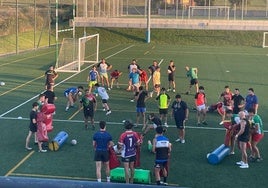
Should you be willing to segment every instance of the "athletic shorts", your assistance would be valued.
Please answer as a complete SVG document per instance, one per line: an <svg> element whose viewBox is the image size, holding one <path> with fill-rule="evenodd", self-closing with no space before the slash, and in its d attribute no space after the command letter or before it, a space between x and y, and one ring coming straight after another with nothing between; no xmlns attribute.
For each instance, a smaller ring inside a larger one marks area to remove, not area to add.
<svg viewBox="0 0 268 188"><path fill-rule="evenodd" d="M136 154L135 156L127 157L122 157L121 161L124 162L132 162L136 161Z"/></svg>
<svg viewBox="0 0 268 188"><path fill-rule="evenodd" d="M144 107L136 107L136 112L139 113L145 113L146 112L146 108Z"/></svg>
<svg viewBox="0 0 268 188"><path fill-rule="evenodd" d="M168 74L168 81L174 81L175 79L174 78L174 74Z"/></svg>
<svg viewBox="0 0 268 188"><path fill-rule="evenodd" d="M107 99L102 99L102 103L104 104L109 102L108 101Z"/></svg>
<svg viewBox="0 0 268 188"><path fill-rule="evenodd" d="M198 80L196 79L191 79L190 81L190 85L196 85L198 82Z"/></svg>
<svg viewBox="0 0 268 188"><path fill-rule="evenodd" d="M175 117L175 123L177 128L180 129L184 129L185 127L185 120L177 120Z"/></svg>
<svg viewBox="0 0 268 188"><path fill-rule="evenodd" d="M206 105L204 103L203 105L199 105L196 107L197 111L201 111L206 109Z"/></svg>
<svg viewBox="0 0 268 188"><path fill-rule="evenodd" d="M165 161L160 161L162 162L156 161L155 160L155 164L154 167L157 168L161 168L162 169L166 167L167 165L167 160Z"/></svg>
<svg viewBox="0 0 268 188"><path fill-rule="evenodd" d="M94 161L98 161L105 162L109 161L109 152L107 151L95 151Z"/></svg>
<svg viewBox="0 0 268 188"><path fill-rule="evenodd" d="M164 115L168 114L168 109L159 109L159 114L162 115L163 114Z"/></svg>
<svg viewBox="0 0 268 188"><path fill-rule="evenodd" d="M94 110L93 109L85 108L84 106L84 117L87 118L89 117L92 118L94 117Z"/></svg>
<svg viewBox="0 0 268 188"><path fill-rule="evenodd" d="M139 88L140 87L140 83L136 83L131 85L135 88Z"/></svg>
<svg viewBox="0 0 268 188"><path fill-rule="evenodd" d="M30 131L34 133L37 132L37 125L30 125L29 128Z"/></svg>
<svg viewBox="0 0 268 188"><path fill-rule="evenodd" d="M108 76L107 72L105 73L101 73L100 71L100 77L108 78Z"/></svg>
<svg viewBox="0 0 268 188"><path fill-rule="evenodd" d="M88 87L91 87L92 89L93 85L94 87L97 82L96 80L94 81L89 81Z"/></svg>
<svg viewBox="0 0 268 188"><path fill-rule="evenodd" d="M252 141L257 142L259 142L264 136L264 134L253 134L252 137Z"/></svg>

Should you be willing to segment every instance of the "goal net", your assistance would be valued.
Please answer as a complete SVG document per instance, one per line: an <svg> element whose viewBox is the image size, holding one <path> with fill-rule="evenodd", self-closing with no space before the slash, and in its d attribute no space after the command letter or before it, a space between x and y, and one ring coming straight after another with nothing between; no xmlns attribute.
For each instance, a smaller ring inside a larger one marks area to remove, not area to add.
<svg viewBox="0 0 268 188"><path fill-rule="evenodd" d="M268 47L268 35L267 37L268 33L268 32L264 32L263 35L263 42L262 47L264 48Z"/></svg>
<svg viewBox="0 0 268 188"><path fill-rule="evenodd" d="M56 70L59 72L80 72L82 66L86 63L90 63L94 64L98 62L99 56L99 34L94 34L96 35L91 35L79 38L80 39L68 38L64 38L61 45L59 52L57 61L56 66Z"/></svg>

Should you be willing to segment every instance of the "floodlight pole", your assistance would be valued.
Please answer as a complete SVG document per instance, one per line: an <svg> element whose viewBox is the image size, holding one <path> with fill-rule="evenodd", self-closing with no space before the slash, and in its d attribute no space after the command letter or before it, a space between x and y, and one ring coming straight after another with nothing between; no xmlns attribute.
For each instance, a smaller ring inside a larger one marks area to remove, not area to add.
<svg viewBox="0 0 268 188"><path fill-rule="evenodd" d="M56 30L56 67L58 67L58 55L59 51L58 38L58 6L59 8L58 4L58 0L56 0L56 12L55 10L56 14L56 26L55 24Z"/></svg>
<svg viewBox="0 0 268 188"><path fill-rule="evenodd" d="M148 0L148 5L147 20L147 25L146 38L146 42L149 43L150 43L150 34L151 20L150 21L151 17L151 0Z"/></svg>

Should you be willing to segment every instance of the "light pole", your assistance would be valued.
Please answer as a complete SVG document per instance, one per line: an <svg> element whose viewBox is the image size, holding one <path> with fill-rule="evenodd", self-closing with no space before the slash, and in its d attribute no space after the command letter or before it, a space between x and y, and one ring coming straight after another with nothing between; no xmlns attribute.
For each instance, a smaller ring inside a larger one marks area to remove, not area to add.
<svg viewBox="0 0 268 188"><path fill-rule="evenodd" d="M148 5L147 20L147 25L146 38L146 42L149 43L150 43L150 34L151 20L150 21L151 17L151 0L148 0Z"/></svg>

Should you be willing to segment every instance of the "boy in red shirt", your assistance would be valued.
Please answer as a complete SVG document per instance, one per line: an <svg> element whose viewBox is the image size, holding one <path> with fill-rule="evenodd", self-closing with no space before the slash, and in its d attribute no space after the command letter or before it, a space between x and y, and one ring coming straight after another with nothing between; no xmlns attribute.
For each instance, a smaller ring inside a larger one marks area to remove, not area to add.
<svg viewBox="0 0 268 188"><path fill-rule="evenodd" d="M111 88L113 88L113 86L114 80L116 83L118 89L119 87L119 83L118 79L122 74L123 73L118 70L113 70L115 71L112 71L110 75L111 77Z"/></svg>

